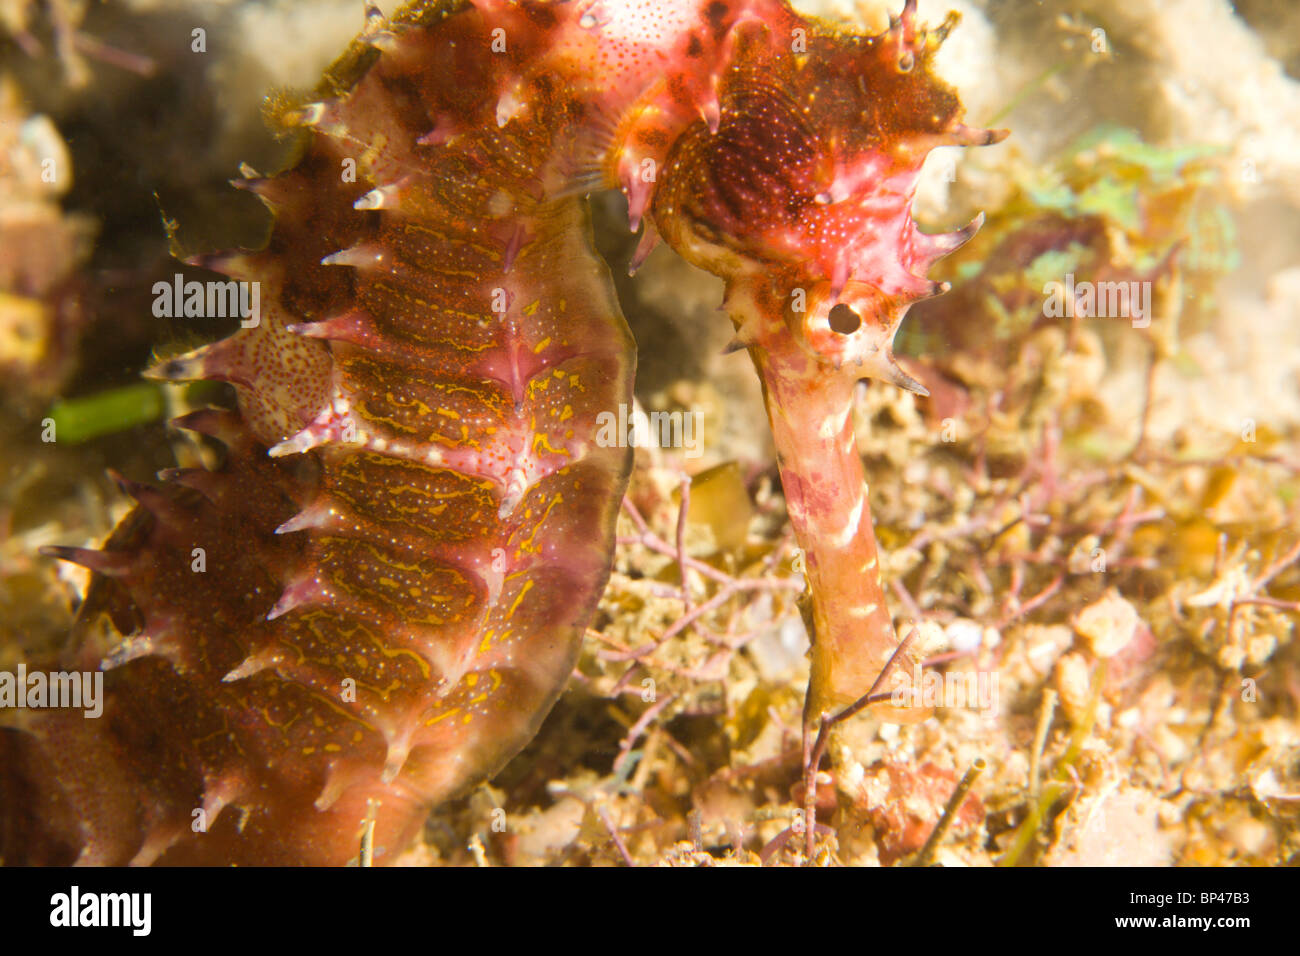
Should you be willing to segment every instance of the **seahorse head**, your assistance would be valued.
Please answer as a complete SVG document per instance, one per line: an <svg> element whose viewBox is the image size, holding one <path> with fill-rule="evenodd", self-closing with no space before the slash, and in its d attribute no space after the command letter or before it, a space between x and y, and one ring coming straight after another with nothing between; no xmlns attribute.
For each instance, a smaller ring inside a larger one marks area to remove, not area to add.
<svg viewBox="0 0 1300 956"><path fill-rule="evenodd" d="M890 345L909 304L947 289L924 276L930 265L974 234L979 222L951 235L929 235L919 232L909 211L924 159L936 145L995 143L1006 134L973 130L960 123L961 106L955 93L931 73L931 59L954 19L931 31L916 24L913 0L909 0L900 18L880 35L859 38L807 20L793 38L756 21L737 25L733 58L718 78L720 121L715 132L701 121L685 131L671 152L653 205L655 221L667 242L692 263L727 278L729 302L744 301L746 308L730 308L743 345L754 345L783 326L816 365L920 389L894 362Z"/></svg>

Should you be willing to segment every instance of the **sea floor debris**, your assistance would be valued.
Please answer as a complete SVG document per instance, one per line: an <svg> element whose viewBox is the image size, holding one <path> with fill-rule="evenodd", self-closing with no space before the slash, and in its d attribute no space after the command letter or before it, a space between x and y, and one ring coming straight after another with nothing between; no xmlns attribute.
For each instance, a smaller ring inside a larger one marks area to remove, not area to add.
<svg viewBox="0 0 1300 956"><path fill-rule="evenodd" d="M616 568L568 689L534 742L493 782L435 813L405 863L491 865L1279 865L1300 860L1300 655L1294 631L1300 608L1300 423L1294 334L1300 309L1294 235L1277 234L1286 251L1260 274L1259 236L1232 234L1273 173L1196 141L1157 146L1157 135L1100 123L1095 132L1004 164L974 158L956 168L950 195L990 214L983 236L950 265L954 294L916 311L910 371L930 389L926 400L877 383L859 389L856 414L899 635L915 630L942 705L923 724L890 725L868 709L838 729L820 777L810 860L803 832L800 717L808 675L800 564L762 428L736 427L760 409L741 356L718 357L728 333L721 318L683 344L679 315L706 312L718 293L711 279L656 251L629 312L645 354L668 342L691 352L689 375L661 367L638 391L645 409L703 415L701 457L659 447L642 448L620 520ZM148 424L76 445L40 441L46 406L7 397L0 435L0 670L64 635L84 581L35 555L41 545L101 537L125 509L104 467L144 474L211 454ZM1148 330L1116 317L1077 315L1044 322L1044 286L1069 274L1079 281L1153 283L1154 321ZM4 192L5 211L36 208L71 237L53 273L87 271L85 214L65 198L64 215ZM123 368L77 377L61 394L107 391L129 381ZM1092 40L1108 4L1092 3L1059 36ZM105 223L166 251L154 216ZM1068 70L1025 94L1032 117L1069 77ZM611 262L630 254L612 230L603 236ZM974 766L984 767L963 800L951 799ZM176 329L156 329L155 347L167 346ZM42 384L69 374L42 364Z"/></svg>

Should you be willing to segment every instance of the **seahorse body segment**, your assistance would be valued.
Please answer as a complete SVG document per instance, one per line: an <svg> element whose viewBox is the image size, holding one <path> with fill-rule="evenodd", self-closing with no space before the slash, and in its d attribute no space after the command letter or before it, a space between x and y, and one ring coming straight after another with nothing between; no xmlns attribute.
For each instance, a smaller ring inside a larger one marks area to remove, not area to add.
<svg viewBox="0 0 1300 956"><path fill-rule="evenodd" d="M389 21L368 8L366 31L329 70L312 100L277 104L275 120L301 137L301 158L280 176L239 181L271 207L276 221L265 249L200 257L196 263L261 288L258 324L151 370L163 380L217 379L234 385L239 412L197 411L177 424L225 443L222 467L164 472L162 488L121 481L137 505L100 550L52 549L95 572L69 649L35 668L106 671L107 703L99 720L68 710L0 714L0 852L7 863L342 864L356 858L362 826L373 821L376 862L389 862L415 838L430 807L493 774L530 739L564 685L611 564L614 523L630 466L628 451L597 442L597 415L630 402L635 350L603 266L592 252L583 196L595 188L622 188L634 230L648 213L642 257L659 232L686 258L728 278L728 308L763 377L793 523L807 552L815 615L813 708L853 695L895 643L875 568L874 539L849 416L853 382L870 374L908 385L888 349L907 302L939 290L919 274L966 237L917 233L907 209L924 152L939 143L991 141L957 123L957 101L925 68L939 36L916 27L912 2L888 34L860 39L798 16L778 0L417 0ZM806 312L791 311L794 289L806 291Z"/></svg>

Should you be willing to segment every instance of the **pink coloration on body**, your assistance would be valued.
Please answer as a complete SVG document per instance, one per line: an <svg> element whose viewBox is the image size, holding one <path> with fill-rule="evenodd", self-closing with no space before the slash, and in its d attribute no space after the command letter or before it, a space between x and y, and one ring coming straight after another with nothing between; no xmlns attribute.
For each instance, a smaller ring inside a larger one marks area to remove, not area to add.
<svg viewBox="0 0 1300 956"><path fill-rule="evenodd" d="M727 309L762 378L791 519L806 557L814 640L809 722L861 696L897 644L884 593L851 410L856 381L874 376L917 390L891 356L892 338L910 302L943 291L923 273L979 226L944 237L919 234L908 211L922 160L933 145L997 141L960 125L957 97L929 74L929 60L944 32L920 29L911 0L888 33L864 39L798 16L779 0L580 0L576 2L417 0L388 22L371 10L364 33L328 71L311 100L278 104L276 119L302 141L298 163L277 176L243 181L277 217L266 249L199 257L194 264L261 284L261 323L153 369L164 380L218 379L235 386L238 413L200 412L177 424L221 440L227 456L217 471L167 471L163 489L123 482L138 504L99 551L52 549L95 572L73 643L45 667L106 670L108 700L102 722L42 712L0 730L0 853L7 862L347 863L369 821L379 862L391 862L416 836L430 807L488 778L530 740L566 682L612 563L615 519L631 465L628 452L596 441L599 414L630 404L635 352L603 265L592 251L583 194L601 187L623 190L634 230L650 215L634 266L659 235L690 261L727 279Z"/></svg>
<svg viewBox="0 0 1300 956"><path fill-rule="evenodd" d="M935 145L997 143L1006 133L979 132L962 125L957 97L929 73L929 62L948 27L929 33L916 23L914 0L908 0L901 17L880 37L860 38L810 28L805 55L785 55L786 35L762 25L741 32L730 69L720 80L721 123L716 134L695 126L676 143L653 207L658 230L682 256L727 280L726 307L737 330L735 345L748 348L762 381L792 525L805 556L811 605L812 670L804 724L810 728L865 695L898 645L884 590L862 465L851 414L856 381L874 377L925 394L894 360L891 344L910 303L946 290L923 275L931 264L975 235L981 219L950 235L923 235L911 220L910 207L923 160ZM894 719L917 719L925 713L895 710Z"/></svg>

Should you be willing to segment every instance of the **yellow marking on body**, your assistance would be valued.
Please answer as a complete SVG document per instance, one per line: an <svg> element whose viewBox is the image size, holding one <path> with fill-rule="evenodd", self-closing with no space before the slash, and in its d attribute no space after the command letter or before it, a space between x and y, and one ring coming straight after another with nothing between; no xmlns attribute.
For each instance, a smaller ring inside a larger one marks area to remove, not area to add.
<svg viewBox="0 0 1300 956"><path fill-rule="evenodd" d="M471 494L470 490L461 490L446 492L434 492L409 484L394 486L393 495L406 492L436 500L451 499ZM481 488L491 483L485 482L477 482Z"/></svg>
<svg viewBox="0 0 1300 956"><path fill-rule="evenodd" d="M496 669L489 669L489 675L493 682L491 692L495 692L500 686L502 682L502 677Z"/></svg>
<svg viewBox="0 0 1300 956"><path fill-rule="evenodd" d="M467 686L474 687L477 683L478 679L478 675L472 672L465 673L465 682Z"/></svg>
<svg viewBox="0 0 1300 956"><path fill-rule="evenodd" d="M425 571L421 563L404 563L392 558L369 543L365 543L364 546L374 559L384 565L401 571L414 572L423 576L429 576Z"/></svg>
<svg viewBox="0 0 1300 956"><path fill-rule="evenodd" d="M229 728L223 717L223 726L211 733L198 738L193 738L193 742L197 745L224 736L231 737L233 743L233 737L230 733Z"/></svg>
<svg viewBox="0 0 1300 956"><path fill-rule="evenodd" d="M456 420L460 420L461 416L456 412L454 410L442 408L438 408L437 413L445 417Z"/></svg>
<svg viewBox="0 0 1300 956"><path fill-rule="evenodd" d="M436 311L451 318L474 324L481 324L481 315L443 306L436 306L429 302L411 294L405 290L396 288L383 280L375 281L374 288L404 302L413 303L423 311ZM430 337L416 339L423 343L449 347L456 351L476 353L495 348L497 344L491 341L480 344L475 344L447 337Z"/></svg>
<svg viewBox="0 0 1300 956"><path fill-rule="evenodd" d="M552 339L549 335L541 341L533 348L534 354L539 354L551 343Z"/></svg>
<svg viewBox="0 0 1300 956"><path fill-rule="evenodd" d="M426 726L432 726L444 719L451 716L460 711L461 707L455 707L445 711L426 722Z"/></svg>
<svg viewBox="0 0 1300 956"><path fill-rule="evenodd" d="M429 406L417 398L413 398L408 401L403 402L398 400L391 391L386 393L386 399L390 405L399 408L408 408L413 407L417 409L417 414L421 417L428 415L432 411Z"/></svg>
<svg viewBox="0 0 1300 956"><path fill-rule="evenodd" d="M559 417L559 421L562 422L566 421L575 414L571 405L565 405Z"/></svg>
<svg viewBox="0 0 1300 956"><path fill-rule="evenodd" d="M547 503L545 509L538 521L534 524L530 533L527 538L521 541L520 546L521 550L529 550L538 532L545 523L552 509L563 501L563 496L557 492Z"/></svg>
<svg viewBox="0 0 1300 956"><path fill-rule="evenodd" d="M531 579L526 581L520 590L514 602L506 614L507 619L511 618L522 602L527 593L533 586L533 582Z"/></svg>
<svg viewBox="0 0 1300 956"><path fill-rule="evenodd" d="M377 414L373 412L362 403L353 407L366 422L386 425L394 431L408 435L415 435L418 431L410 426L399 422L394 419Z"/></svg>
<svg viewBox="0 0 1300 956"><path fill-rule="evenodd" d="M533 454L537 454L539 445L543 445L545 453L556 455L570 456L569 450L564 447L556 448L552 446L546 433L538 431L534 433L532 447Z"/></svg>
<svg viewBox="0 0 1300 956"><path fill-rule="evenodd" d="M335 621L331 621L331 626L339 626L338 635L349 639L360 632L386 659L392 660L400 656L406 656L414 660L426 681L430 678L430 667L428 661L413 650L399 647L390 649L378 636L363 626L358 625L350 629L345 629ZM304 618L310 630L321 640L326 639L310 618ZM315 613L312 617L325 616L325 611ZM303 657L301 651L295 647L301 661Z"/></svg>
<svg viewBox="0 0 1300 956"><path fill-rule="evenodd" d="M284 729L291 725L293 721L297 719L298 715L291 715L287 721L283 724L276 721L272 718L268 707L263 707L258 709L264 721L270 726L279 729Z"/></svg>
<svg viewBox="0 0 1300 956"><path fill-rule="evenodd" d="M408 236L414 233L420 233L434 238L454 247L463 247L480 254L494 262L500 260L501 254L499 250L489 246L481 245L470 242L455 234L445 233L432 229L413 220L408 220L403 227L403 233Z"/></svg>
<svg viewBox="0 0 1300 956"><path fill-rule="evenodd" d="M428 265L424 269L435 274L445 276L451 276L473 282L481 280L481 276L476 270L462 270L452 269L435 265Z"/></svg>

